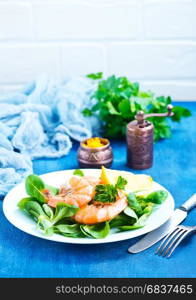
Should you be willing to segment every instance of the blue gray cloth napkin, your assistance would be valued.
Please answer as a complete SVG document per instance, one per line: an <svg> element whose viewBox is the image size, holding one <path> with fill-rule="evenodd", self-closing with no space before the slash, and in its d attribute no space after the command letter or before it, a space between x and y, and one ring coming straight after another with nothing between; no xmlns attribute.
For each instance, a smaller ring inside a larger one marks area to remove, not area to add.
<svg viewBox="0 0 196 300"><path fill-rule="evenodd" d="M9 95L0 96L0 196L4 195L17 183L26 176L32 172L32 159L43 158L57 158L68 154L72 146L71 139L79 141L92 136L92 132L98 131L99 123L96 118L85 118L81 113L84 107L90 107L92 104L91 96L95 88L95 83L90 79L81 77L69 79L59 82L60 81L50 79L45 76L41 76L36 80L27 85L21 92Z"/></svg>

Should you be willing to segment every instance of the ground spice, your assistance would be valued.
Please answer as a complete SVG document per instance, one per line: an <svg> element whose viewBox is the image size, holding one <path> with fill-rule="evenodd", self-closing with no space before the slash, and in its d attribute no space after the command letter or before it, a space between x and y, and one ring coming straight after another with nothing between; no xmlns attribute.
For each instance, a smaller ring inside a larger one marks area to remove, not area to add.
<svg viewBox="0 0 196 300"><path fill-rule="evenodd" d="M88 139L83 143L81 144L84 146L91 148L97 148L102 147L106 145L102 140L102 139L98 137L95 137Z"/></svg>

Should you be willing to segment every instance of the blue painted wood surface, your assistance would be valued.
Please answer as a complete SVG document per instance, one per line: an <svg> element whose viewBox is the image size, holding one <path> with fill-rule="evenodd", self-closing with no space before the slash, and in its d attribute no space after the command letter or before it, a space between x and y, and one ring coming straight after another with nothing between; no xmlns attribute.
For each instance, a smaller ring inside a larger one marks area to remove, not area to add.
<svg viewBox="0 0 196 300"><path fill-rule="evenodd" d="M0 206L0 277L195 277L196 263L195 257L196 245L196 237L194 236L185 240L176 251L172 258L168 259L164 259L154 255L154 252L157 245L139 254L132 255L127 253L127 248L138 240L140 237L129 240L109 244L93 245L75 245L58 243L40 239L29 235L17 229L8 222L3 215L1 201ZM196 103L181 103L186 107L191 109L193 115L179 124L172 124L173 129L173 138L156 143L154 147L154 164L152 168L144 172L150 174L155 180L170 190L175 199L176 207L181 204L196 191L196 146L195 142L196 138L196 122L195 118L196 112ZM78 167L76 159L76 151L79 144L75 144L69 155L60 159L45 159L34 161L34 173L41 174L53 171L74 168ZM115 160L112 168L128 170L126 166L126 148L124 142L112 142ZM184 223L188 225L195 225L196 221L196 210L190 213ZM142 173L140 170L135 173Z"/></svg>

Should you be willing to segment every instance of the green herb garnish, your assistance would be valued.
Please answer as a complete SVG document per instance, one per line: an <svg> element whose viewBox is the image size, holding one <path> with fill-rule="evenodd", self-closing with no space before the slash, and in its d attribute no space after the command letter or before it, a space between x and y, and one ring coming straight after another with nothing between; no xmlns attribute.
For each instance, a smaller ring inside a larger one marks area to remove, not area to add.
<svg viewBox="0 0 196 300"><path fill-rule="evenodd" d="M124 190L126 184L128 183L126 179L121 176L118 176L117 183L115 184L115 188L118 189Z"/></svg>
<svg viewBox="0 0 196 300"><path fill-rule="evenodd" d="M117 192L117 188L116 190L115 186L109 184L103 185L105 184L99 184L98 186L97 184L95 191L96 193L94 197L94 201L103 202L114 202L116 200Z"/></svg>
<svg viewBox="0 0 196 300"><path fill-rule="evenodd" d="M106 137L113 138L120 138L125 136L127 123L134 120L136 113L142 109L145 113L160 113L167 112L167 105L171 103L171 97L156 97L151 91L145 92L140 90L140 85L136 82L131 82L125 77L121 77L111 76L106 79L103 79L103 75L100 71L99 73L91 74L87 75L87 77L97 81L97 88L92 96L94 104L92 107L88 107L83 110L84 116L89 117L96 114L103 123L103 133ZM171 128L168 123L168 118L158 118L154 117L149 119L154 125L154 137L155 141L163 138L167 138L171 137ZM191 115L189 110L180 106L175 106L173 109L174 115L170 118L173 121L179 122L182 117L187 117Z"/></svg>
<svg viewBox="0 0 196 300"><path fill-rule="evenodd" d="M92 73L87 75L87 77L93 79L94 80L101 79L103 75L103 73L102 72L98 72L96 73Z"/></svg>
<svg viewBox="0 0 196 300"><path fill-rule="evenodd" d="M94 200L100 202L112 202L116 201L117 193L118 195L118 190L122 190L124 189L126 184L127 184L127 180L120 176L119 176L115 185L109 184L100 184L96 186L95 191L96 193L94 197Z"/></svg>

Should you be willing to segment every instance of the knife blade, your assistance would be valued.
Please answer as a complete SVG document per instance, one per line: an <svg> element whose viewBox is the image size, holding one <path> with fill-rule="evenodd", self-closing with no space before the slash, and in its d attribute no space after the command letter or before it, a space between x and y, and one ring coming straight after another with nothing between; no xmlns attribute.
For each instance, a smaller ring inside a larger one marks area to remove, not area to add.
<svg viewBox="0 0 196 300"><path fill-rule="evenodd" d="M189 198L186 202L182 204L182 206L176 209L175 210L172 215L168 221L158 228L147 234L136 243L132 246L128 248L128 252L131 253L138 253L150 247L155 244L163 238L170 232L187 217L188 212L196 206L196 192L194 195Z"/></svg>

